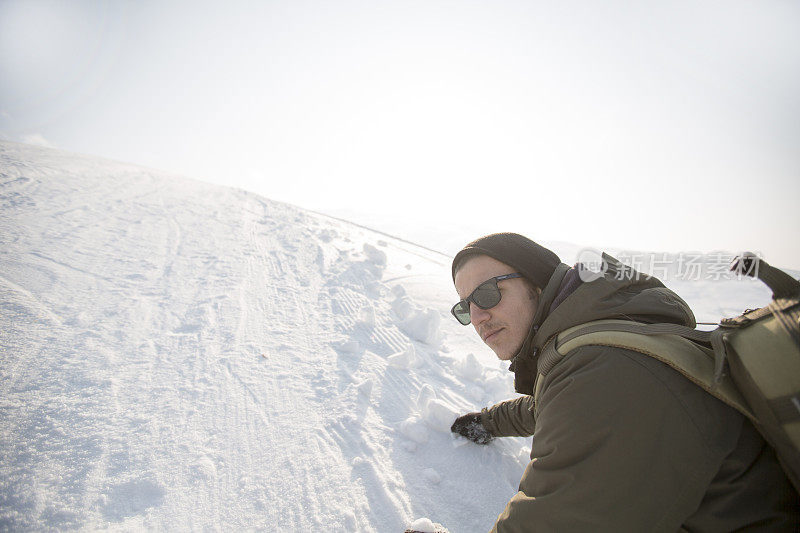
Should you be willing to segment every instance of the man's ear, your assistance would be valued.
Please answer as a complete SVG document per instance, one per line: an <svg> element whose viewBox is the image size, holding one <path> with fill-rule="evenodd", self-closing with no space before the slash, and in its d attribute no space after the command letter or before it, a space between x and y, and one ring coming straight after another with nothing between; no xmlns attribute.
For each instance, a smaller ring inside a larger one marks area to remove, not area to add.
<svg viewBox="0 0 800 533"><path fill-rule="evenodd" d="M538 304L542 292L541 288L534 286L528 279L523 279L524 282L528 291L529 299L533 301Z"/></svg>

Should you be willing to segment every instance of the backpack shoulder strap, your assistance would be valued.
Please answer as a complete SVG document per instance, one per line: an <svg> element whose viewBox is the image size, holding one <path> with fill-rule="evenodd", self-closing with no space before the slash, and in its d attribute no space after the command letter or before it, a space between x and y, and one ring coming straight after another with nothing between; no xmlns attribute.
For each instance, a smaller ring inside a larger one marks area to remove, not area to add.
<svg viewBox="0 0 800 533"><path fill-rule="evenodd" d="M721 345L723 341L719 330L706 332L675 324L646 324L623 320L600 320L579 325L564 331L549 341L544 347L538 361L534 400L537 404L544 378L554 367L576 349L588 345L610 346L639 352L666 364L723 402L736 409L751 420L756 419L738 389L729 378L721 373L723 359L715 354L716 350L702 345Z"/></svg>

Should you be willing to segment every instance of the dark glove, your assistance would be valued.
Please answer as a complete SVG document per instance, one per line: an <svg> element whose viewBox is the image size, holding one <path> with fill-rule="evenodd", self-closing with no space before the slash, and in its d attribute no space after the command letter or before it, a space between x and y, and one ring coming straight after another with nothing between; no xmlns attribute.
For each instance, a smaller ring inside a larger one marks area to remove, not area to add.
<svg viewBox="0 0 800 533"><path fill-rule="evenodd" d="M451 431L461 435L478 444L484 445L489 443L495 437L488 432L481 422L481 413L468 413L457 418L451 427Z"/></svg>

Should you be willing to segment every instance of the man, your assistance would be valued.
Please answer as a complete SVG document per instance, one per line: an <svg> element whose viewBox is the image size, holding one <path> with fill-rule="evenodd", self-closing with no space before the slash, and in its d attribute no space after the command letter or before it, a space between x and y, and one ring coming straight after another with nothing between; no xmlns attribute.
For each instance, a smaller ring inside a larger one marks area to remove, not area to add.
<svg viewBox="0 0 800 533"><path fill-rule="evenodd" d="M666 365L650 357L621 348L590 346L578 348L549 372L540 384L539 406L534 410L532 396L536 377L537 357L546 342L569 327L600 319L625 319L651 323L669 322L695 327L694 315L684 301L655 278L642 275L617 275L627 268L611 259L608 273L592 281L582 281L580 267L568 268L553 252L520 235L507 233L485 236L469 244L454 257L452 271L456 290L462 299L451 311L462 324L470 324L501 360L510 360L517 390L522 396L458 418L451 429L482 445L496 437L533 435L531 460L520 481L519 489L499 516L492 531L731 531L745 528L761 531L799 531L800 523L797 496L778 463L774 452L746 418Z"/></svg>

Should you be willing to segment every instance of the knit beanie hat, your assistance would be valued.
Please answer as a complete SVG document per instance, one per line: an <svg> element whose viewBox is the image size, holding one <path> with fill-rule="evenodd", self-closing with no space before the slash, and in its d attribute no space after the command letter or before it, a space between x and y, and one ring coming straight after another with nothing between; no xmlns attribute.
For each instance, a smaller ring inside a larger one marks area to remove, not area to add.
<svg viewBox="0 0 800 533"><path fill-rule="evenodd" d="M539 288L543 289L548 283L556 268L561 262L558 256L550 250L521 235L514 233L497 233L482 237L468 244L454 256L452 267L452 274L454 282L456 273L466 259L474 255L487 255L512 267Z"/></svg>

